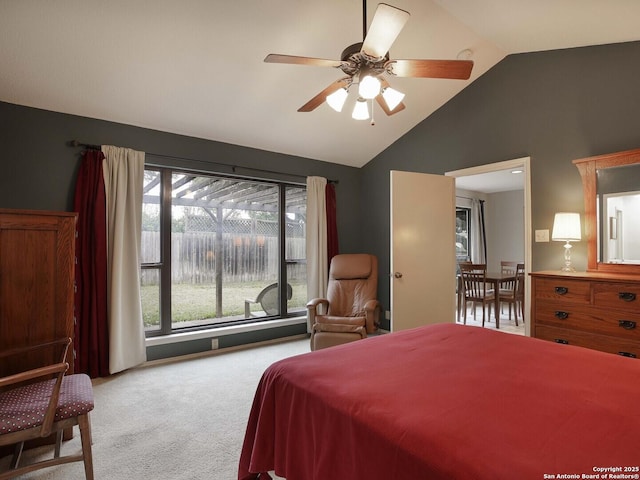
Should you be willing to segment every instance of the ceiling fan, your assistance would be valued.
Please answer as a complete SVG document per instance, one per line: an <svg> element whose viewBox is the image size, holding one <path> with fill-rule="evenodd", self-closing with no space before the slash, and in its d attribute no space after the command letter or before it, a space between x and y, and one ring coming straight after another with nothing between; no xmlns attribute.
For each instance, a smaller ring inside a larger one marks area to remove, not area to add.
<svg viewBox="0 0 640 480"><path fill-rule="evenodd" d="M384 74L393 77L406 77L460 79L467 80L470 76L474 61L463 60L390 59L389 50L410 16L408 12L384 3L378 5L368 33L366 27L366 0L363 0L363 41L349 46L343 51L340 60L335 60L278 54L268 54L263 62L340 68L346 75L331 84L298 109L298 112L311 112L326 101L334 110L340 112L347 98L350 86L358 84L358 97L352 116L356 119L369 119L369 114L366 101L375 99L387 115L392 115L406 108L403 102L404 94L392 88Z"/></svg>

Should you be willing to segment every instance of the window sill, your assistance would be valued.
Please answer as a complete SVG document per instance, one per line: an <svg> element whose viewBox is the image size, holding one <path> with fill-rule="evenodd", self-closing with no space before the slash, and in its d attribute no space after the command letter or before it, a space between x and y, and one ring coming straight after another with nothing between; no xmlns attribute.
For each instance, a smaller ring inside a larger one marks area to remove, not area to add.
<svg viewBox="0 0 640 480"><path fill-rule="evenodd" d="M149 347L184 342L206 338L215 338L242 333L257 331L286 326L302 324L308 322L305 315L300 317L296 317L279 319L266 322L265 321L238 325L233 325L209 329L146 338L145 343L146 347Z"/></svg>

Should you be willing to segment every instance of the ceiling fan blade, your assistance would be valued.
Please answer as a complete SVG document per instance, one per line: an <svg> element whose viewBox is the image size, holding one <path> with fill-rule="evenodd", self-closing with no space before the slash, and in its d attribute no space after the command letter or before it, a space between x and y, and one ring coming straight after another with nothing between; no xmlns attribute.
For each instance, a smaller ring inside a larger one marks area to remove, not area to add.
<svg viewBox="0 0 640 480"><path fill-rule="evenodd" d="M371 57L378 59L384 58L410 16L408 12L386 4L382 3L377 6L375 14L365 38L362 47L362 52Z"/></svg>
<svg viewBox="0 0 640 480"><path fill-rule="evenodd" d="M336 91L340 88L345 88L349 86L351 79L350 77L346 77L336 81L331 84L310 100L296 111L301 112L310 112L314 110L324 102L325 102L327 96Z"/></svg>
<svg viewBox="0 0 640 480"><path fill-rule="evenodd" d="M302 65L326 67L340 67L343 63L338 60L331 60L318 58L276 54L270 54L265 57L264 62L269 63L295 64Z"/></svg>
<svg viewBox="0 0 640 480"><path fill-rule="evenodd" d="M378 104L388 116L398 113L406 108L405 104L401 102L392 110L390 110L382 94L380 94L375 97ZM390 86L389 82L384 78L380 78L382 88L384 89Z"/></svg>
<svg viewBox="0 0 640 480"><path fill-rule="evenodd" d="M470 77L474 62L470 60L391 60L385 64L385 69L389 74L401 77L441 78L450 79L461 79L465 80Z"/></svg>

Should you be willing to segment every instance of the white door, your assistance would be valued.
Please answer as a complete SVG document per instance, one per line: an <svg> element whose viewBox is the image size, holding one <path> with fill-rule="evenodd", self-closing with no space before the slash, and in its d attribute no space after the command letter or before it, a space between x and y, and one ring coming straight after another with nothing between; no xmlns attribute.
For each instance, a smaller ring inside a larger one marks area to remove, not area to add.
<svg viewBox="0 0 640 480"><path fill-rule="evenodd" d="M391 233L391 331L397 331L433 323L453 322L455 318L455 183L453 178L443 176L399 171L390 171Z"/></svg>

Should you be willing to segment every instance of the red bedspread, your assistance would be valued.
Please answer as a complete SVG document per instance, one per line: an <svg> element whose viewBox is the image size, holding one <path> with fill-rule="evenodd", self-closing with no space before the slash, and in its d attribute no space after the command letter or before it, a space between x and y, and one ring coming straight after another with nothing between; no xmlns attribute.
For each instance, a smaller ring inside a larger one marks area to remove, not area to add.
<svg viewBox="0 0 640 480"><path fill-rule="evenodd" d="M376 337L302 355L276 362L265 371L256 393L241 454L238 479L258 479L258 472L274 471L288 480L517 479L561 478L562 474L569 478L632 478L636 477L603 477L598 468L622 468L617 473L635 475L640 464L640 361L609 354L469 326L438 324Z"/></svg>

